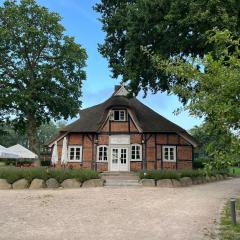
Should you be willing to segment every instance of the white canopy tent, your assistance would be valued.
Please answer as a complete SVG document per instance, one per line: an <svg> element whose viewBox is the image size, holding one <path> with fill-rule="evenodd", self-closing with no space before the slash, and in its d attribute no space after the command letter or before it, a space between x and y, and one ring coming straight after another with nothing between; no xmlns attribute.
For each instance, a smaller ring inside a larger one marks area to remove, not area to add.
<svg viewBox="0 0 240 240"><path fill-rule="evenodd" d="M12 146L6 149L16 152L19 157L17 158L26 159L34 159L38 158L37 154L36 154L32 152L28 149L19 144L15 144L17 145Z"/></svg>
<svg viewBox="0 0 240 240"><path fill-rule="evenodd" d="M11 159L9 158L13 159L12 158L16 159L20 158L20 157L17 152L16 152L13 150L11 150L2 146L1 144L0 147L0 159L4 159L8 158Z"/></svg>

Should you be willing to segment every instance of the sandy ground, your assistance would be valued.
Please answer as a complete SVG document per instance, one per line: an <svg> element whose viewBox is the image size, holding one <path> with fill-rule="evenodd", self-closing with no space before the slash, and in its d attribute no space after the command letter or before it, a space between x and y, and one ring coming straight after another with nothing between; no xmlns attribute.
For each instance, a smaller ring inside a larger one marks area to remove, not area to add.
<svg viewBox="0 0 240 240"><path fill-rule="evenodd" d="M14 240L18 239L25 240L73 240L77 239L96 240L127 240L134 239L141 240L145 239L154 240L183 240L211 239L215 228L215 220L218 216L219 210L227 199L234 196L240 192L240 179L235 179L184 188L169 189L165 188L100 188L69 190L0 190L0 239L9 240Z"/></svg>

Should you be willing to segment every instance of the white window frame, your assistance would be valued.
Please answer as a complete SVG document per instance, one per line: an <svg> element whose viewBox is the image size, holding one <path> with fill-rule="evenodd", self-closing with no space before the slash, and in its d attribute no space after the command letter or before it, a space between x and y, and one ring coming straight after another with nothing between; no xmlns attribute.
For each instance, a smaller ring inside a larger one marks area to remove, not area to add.
<svg viewBox="0 0 240 240"><path fill-rule="evenodd" d="M101 162L106 163L108 162L108 146L106 145L101 145L97 146L97 162ZM99 156L100 158L99 153L99 151L101 147L105 147L107 150L106 149L107 153L107 160L106 160L101 159L100 161Z"/></svg>
<svg viewBox="0 0 240 240"><path fill-rule="evenodd" d="M82 162L82 145L69 145L68 148L68 162ZM70 158L70 149L73 148L75 149L74 152L74 158L72 161ZM80 148L80 159L78 160L76 159L76 148Z"/></svg>
<svg viewBox="0 0 240 240"><path fill-rule="evenodd" d="M115 110L111 110L110 116L110 120L120 122L122 122L127 120L127 115L126 117L127 113L126 115L126 110L122 109L117 109ZM118 111L119 113L119 120L117 120L114 118L115 114L115 111ZM124 113L124 118L120 119L121 117L121 112Z"/></svg>
<svg viewBox="0 0 240 240"><path fill-rule="evenodd" d="M131 161L142 161L142 145L140 144L131 144ZM136 146L140 148L139 153L140 158L138 159L136 159L136 154L135 152L135 157L133 160L132 155L132 147L136 147Z"/></svg>
<svg viewBox="0 0 240 240"><path fill-rule="evenodd" d="M163 161L168 162L176 162L176 146L163 146L162 156L163 160ZM174 159L172 161L170 158L170 151L171 147L173 150L173 155ZM165 158L165 152L167 148L168 150L168 158Z"/></svg>

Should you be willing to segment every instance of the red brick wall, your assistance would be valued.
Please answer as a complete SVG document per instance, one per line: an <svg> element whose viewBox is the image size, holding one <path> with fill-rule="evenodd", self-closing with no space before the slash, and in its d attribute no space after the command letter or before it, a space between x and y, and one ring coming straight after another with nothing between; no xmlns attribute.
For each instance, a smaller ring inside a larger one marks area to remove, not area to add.
<svg viewBox="0 0 240 240"><path fill-rule="evenodd" d="M130 162L130 170L133 171L140 171L142 168L142 162Z"/></svg>
<svg viewBox="0 0 240 240"><path fill-rule="evenodd" d="M138 130L135 125L131 118L130 117L129 115L130 127L130 131L133 132L138 132Z"/></svg>
<svg viewBox="0 0 240 240"><path fill-rule="evenodd" d="M174 162L164 162L163 160L163 169L167 169L172 170L176 169L176 163Z"/></svg>
<svg viewBox="0 0 240 240"><path fill-rule="evenodd" d="M107 135L101 135L101 133L98 137L98 144L101 145L108 145L109 143L109 136Z"/></svg>
<svg viewBox="0 0 240 240"><path fill-rule="evenodd" d="M156 169L154 168L161 169L161 165L165 169L176 169L176 163L166 162L161 162L162 154L162 145L168 144L169 145L177 145L177 169L192 168L192 146L184 139L176 134L156 134L156 138L154 134L147 134L146 137L147 141L146 144L147 148L145 149L145 144L142 144L142 138L141 134L134 133L130 135L130 144L140 144L143 146L142 151L143 162L130 162L130 167L131 171L138 171L142 169L142 165L149 170ZM95 168L99 171L108 171L108 163L96 163L92 161L97 159L97 144L94 144L94 156L92 153L92 135L87 136L86 133L83 138L81 134L75 133L71 133L68 137L68 144L73 145L83 145L83 163L69 163L68 165L74 168ZM122 131L128 131L128 122L116 122L111 124L115 127L111 129L117 132ZM98 145L109 145L109 135L100 133L98 136ZM58 142L59 167L60 166L60 162L62 150L62 140ZM130 125L134 132L137 131L132 122ZM145 152L146 150L146 160L145 157ZM105 128L108 130L108 127Z"/></svg>
<svg viewBox="0 0 240 240"><path fill-rule="evenodd" d="M68 143L69 145L73 144L82 145L82 135L78 133L72 133L68 135Z"/></svg>
<svg viewBox="0 0 240 240"><path fill-rule="evenodd" d="M111 131L114 132L128 132L129 130L129 126L128 122L113 122L109 123L111 124Z"/></svg>
<svg viewBox="0 0 240 240"><path fill-rule="evenodd" d="M179 161L178 164L178 169L192 169L192 162L190 161Z"/></svg>
<svg viewBox="0 0 240 240"><path fill-rule="evenodd" d="M109 120L107 121L106 122L102 128L101 131L104 132L108 132L109 130Z"/></svg>
<svg viewBox="0 0 240 240"><path fill-rule="evenodd" d="M182 160L192 160L192 147L190 146L178 146L177 149L177 156L179 161Z"/></svg>
<svg viewBox="0 0 240 240"><path fill-rule="evenodd" d="M142 139L141 134L131 134L130 139L130 143L133 144L141 144L142 143Z"/></svg>
<svg viewBox="0 0 240 240"><path fill-rule="evenodd" d="M96 163L97 165L97 171L101 172L108 171L108 163Z"/></svg>
<svg viewBox="0 0 240 240"><path fill-rule="evenodd" d="M167 134L157 134L156 139L156 143L159 144L167 144Z"/></svg>

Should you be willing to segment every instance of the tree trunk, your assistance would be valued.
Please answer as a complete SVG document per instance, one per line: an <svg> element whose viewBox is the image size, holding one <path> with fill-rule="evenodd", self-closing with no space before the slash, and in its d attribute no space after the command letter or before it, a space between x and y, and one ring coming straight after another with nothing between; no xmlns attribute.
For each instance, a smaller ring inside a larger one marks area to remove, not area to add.
<svg viewBox="0 0 240 240"><path fill-rule="evenodd" d="M31 151L35 153L39 156L38 140L37 137L37 128L36 121L33 115L32 114L28 114L27 117L27 127L26 125L27 130L27 134L29 143L29 147ZM39 166L39 162L38 160L38 164Z"/></svg>

